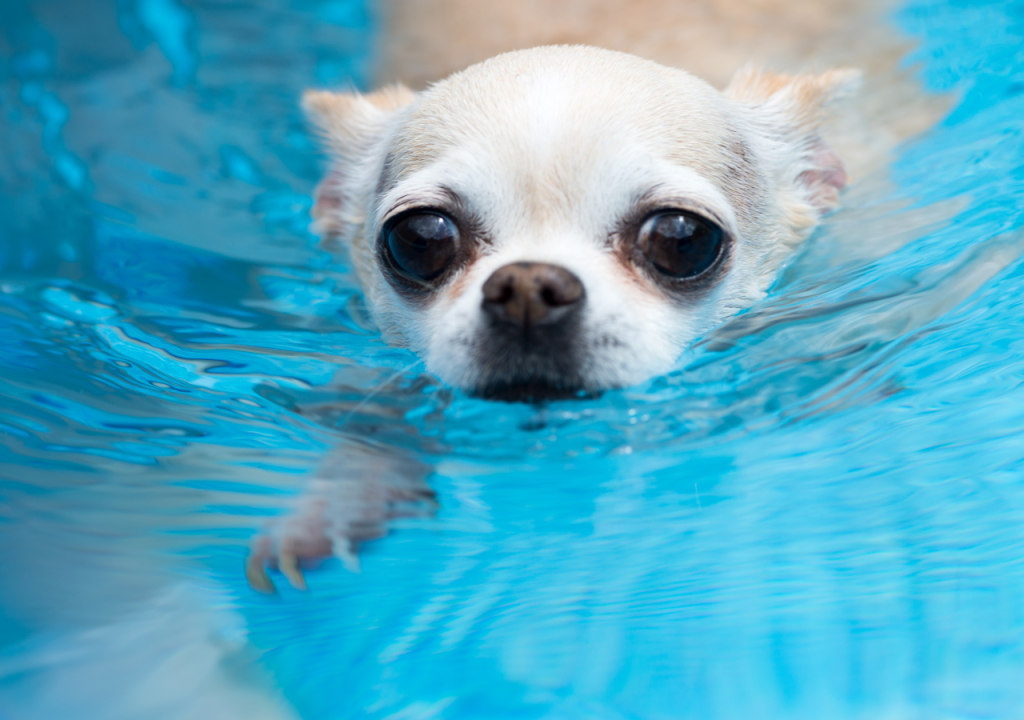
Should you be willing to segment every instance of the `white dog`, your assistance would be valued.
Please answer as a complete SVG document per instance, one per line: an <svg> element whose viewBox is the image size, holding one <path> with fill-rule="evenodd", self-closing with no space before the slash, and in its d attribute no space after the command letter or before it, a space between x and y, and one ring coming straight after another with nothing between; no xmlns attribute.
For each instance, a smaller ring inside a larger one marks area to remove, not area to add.
<svg viewBox="0 0 1024 720"><path fill-rule="evenodd" d="M368 95L309 92L303 104L326 139L333 165L318 189L314 213L318 231L347 243L374 318L388 339L425 357L427 369L448 383L486 398L537 400L630 385L666 371L696 337L763 297L783 261L835 204L846 177L843 165L818 133L828 104L854 86L859 74L850 70L788 76L748 69L739 72L723 93L689 74L626 54L582 46L553 46L506 53L458 73L416 95L399 85Z"/></svg>

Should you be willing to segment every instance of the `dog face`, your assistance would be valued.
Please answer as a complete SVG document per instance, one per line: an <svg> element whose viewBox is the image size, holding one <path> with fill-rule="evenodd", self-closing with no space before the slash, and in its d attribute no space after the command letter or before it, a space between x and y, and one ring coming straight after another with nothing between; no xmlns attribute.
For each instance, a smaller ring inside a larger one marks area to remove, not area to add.
<svg viewBox="0 0 1024 720"><path fill-rule="evenodd" d="M696 337L763 297L782 261L835 203L846 178L841 163L817 135L824 105L856 81L852 70L789 77L742 70L723 94L690 75L628 55L585 47L545 47L502 55L472 67L416 95L399 86L368 95L308 92L303 104L326 138L333 165L318 189L314 213L317 231L346 241L375 319L389 340L417 351L440 379L484 397L519 400L559 397L633 384L667 370Z"/></svg>

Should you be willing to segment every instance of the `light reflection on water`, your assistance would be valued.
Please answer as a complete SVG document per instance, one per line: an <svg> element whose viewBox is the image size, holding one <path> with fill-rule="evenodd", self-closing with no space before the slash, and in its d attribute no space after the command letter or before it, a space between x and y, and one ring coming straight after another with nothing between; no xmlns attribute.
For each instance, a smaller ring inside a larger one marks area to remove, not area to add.
<svg viewBox="0 0 1024 720"><path fill-rule="evenodd" d="M942 125L904 147L885 178L864 178L788 270L769 299L691 348L672 373L635 388L538 409L474 401L437 385L409 353L386 347L369 324L350 274L305 231L317 159L294 103L303 85L363 81L372 44L372 17L353 0L312 0L244 5L170 0L42 0L4 3L0 224L0 549L0 718L335 718L1014 717L1024 712L1024 562L1020 313L1024 144L1024 17L1016 3L911 5L896 20L922 42L914 57L930 87L963 98ZM291 502L326 462L341 468L365 442L429 462L441 508L436 518L399 521L395 534L365 546L358 576L332 562L308 576L312 592L263 597L247 588L241 566L250 536Z"/></svg>

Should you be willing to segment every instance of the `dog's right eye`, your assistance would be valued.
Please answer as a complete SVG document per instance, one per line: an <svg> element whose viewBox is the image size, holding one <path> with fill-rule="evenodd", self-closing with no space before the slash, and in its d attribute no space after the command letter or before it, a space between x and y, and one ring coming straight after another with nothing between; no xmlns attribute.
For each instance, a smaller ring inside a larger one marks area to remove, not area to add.
<svg viewBox="0 0 1024 720"><path fill-rule="evenodd" d="M385 226L383 235L386 251L396 271L415 282L424 283L436 278L444 272L455 258L459 237L458 229L451 219L437 212L414 212L399 216Z"/></svg>

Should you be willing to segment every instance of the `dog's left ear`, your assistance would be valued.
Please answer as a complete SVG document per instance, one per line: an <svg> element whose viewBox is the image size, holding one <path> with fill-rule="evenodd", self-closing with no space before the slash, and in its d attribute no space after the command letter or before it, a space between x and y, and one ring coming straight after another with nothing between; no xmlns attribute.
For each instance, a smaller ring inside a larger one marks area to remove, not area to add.
<svg viewBox="0 0 1024 720"><path fill-rule="evenodd" d="M839 191L845 186L847 178L843 162L825 143L819 132L829 116L829 104L848 95L860 85L861 72L854 69L835 69L819 74L804 74L790 75L773 73L748 66L738 71L724 91L729 97L753 108L767 132L769 141L780 143L786 158L783 180L795 187L819 215L835 208L838 204Z"/></svg>
<svg viewBox="0 0 1024 720"><path fill-rule="evenodd" d="M320 133L330 157L330 168L324 179L317 188L312 212L315 231L324 236L343 236L346 223L359 221L359 209L353 207L360 184L373 181L363 177L367 163L375 158L375 149L386 134L394 118L415 100L415 95L403 85L398 84L367 94L307 90L303 96L302 107Z"/></svg>

